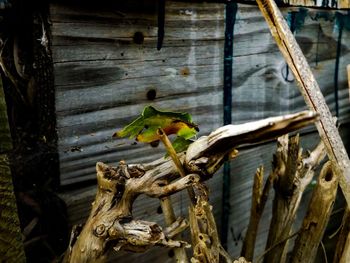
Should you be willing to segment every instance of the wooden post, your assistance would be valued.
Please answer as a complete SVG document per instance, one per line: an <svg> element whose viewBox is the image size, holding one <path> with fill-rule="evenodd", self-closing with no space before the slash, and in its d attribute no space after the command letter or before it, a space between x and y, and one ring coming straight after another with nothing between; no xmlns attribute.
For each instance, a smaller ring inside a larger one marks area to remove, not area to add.
<svg viewBox="0 0 350 263"><path fill-rule="evenodd" d="M1 78L0 76L0 259L4 262L17 262L19 263L26 262L19 220L17 211L16 198L15 198L9 162L7 154L12 148L11 136L10 133L7 116L7 111Z"/></svg>
<svg viewBox="0 0 350 263"><path fill-rule="evenodd" d="M350 262L350 234L349 236L350 230L350 209L346 208L345 212L344 213L342 222L341 227L341 231L340 231L336 247L336 250L334 254L333 263L343 263Z"/></svg>
<svg viewBox="0 0 350 263"><path fill-rule="evenodd" d="M272 0L257 0L258 5L270 28L271 33L275 39L276 42L289 67L293 73L306 103L310 109L317 112L320 116L320 120L316 124L320 136L325 145L329 158L332 162L334 170L339 176L339 182L349 207L350 205L350 162L345 148L324 97L300 48L275 2Z"/></svg>
<svg viewBox="0 0 350 263"><path fill-rule="evenodd" d="M331 213L336 195L338 184L337 174L332 172L331 162L327 162L322 169L316 186L313 192L309 205L307 213L305 217L299 234L296 240L292 255L291 263L303 262L304 263L313 263L315 259L316 253L323 236L326 227Z"/></svg>
<svg viewBox="0 0 350 263"><path fill-rule="evenodd" d="M323 143L321 141L314 150L307 155L301 153L299 135L294 136L288 139L288 135L278 138L278 144L276 153L274 157L273 168L273 172L277 178L274 181L275 196L273 202L273 211L266 248L269 251L264 258L264 262L285 262L288 245L288 238L291 234L292 228L301 199L304 191L313 178L315 169L325 156L325 151Z"/></svg>

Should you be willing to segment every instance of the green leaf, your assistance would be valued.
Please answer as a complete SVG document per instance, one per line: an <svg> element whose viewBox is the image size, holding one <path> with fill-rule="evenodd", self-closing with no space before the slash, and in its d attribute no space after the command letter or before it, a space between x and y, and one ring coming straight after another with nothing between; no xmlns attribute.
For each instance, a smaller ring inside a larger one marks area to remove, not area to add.
<svg viewBox="0 0 350 263"><path fill-rule="evenodd" d="M173 147L177 153L185 151L188 147L193 141L194 140L189 140L182 137L177 137L172 144L173 146Z"/></svg>
<svg viewBox="0 0 350 263"><path fill-rule="evenodd" d="M176 134L180 137L185 139L189 139L195 136L198 131L198 128L196 124L192 122L191 115L187 113L164 111L160 111L151 106L146 106L139 117L132 122L121 130L115 133L112 137L125 137L134 138L138 141L148 143L150 143L158 140L157 129L162 128L167 135Z"/></svg>

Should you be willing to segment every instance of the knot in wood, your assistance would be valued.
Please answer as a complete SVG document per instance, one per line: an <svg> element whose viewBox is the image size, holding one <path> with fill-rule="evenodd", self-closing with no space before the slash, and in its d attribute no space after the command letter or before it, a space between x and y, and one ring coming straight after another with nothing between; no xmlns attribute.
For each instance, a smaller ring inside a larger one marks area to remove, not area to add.
<svg viewBox="0 0 350 263"><path fill-rule="evenodd" d="M101 236L106 232L106 228L104 224L101 224L99 225L95 228L95 232L96 236Z"/></svg>

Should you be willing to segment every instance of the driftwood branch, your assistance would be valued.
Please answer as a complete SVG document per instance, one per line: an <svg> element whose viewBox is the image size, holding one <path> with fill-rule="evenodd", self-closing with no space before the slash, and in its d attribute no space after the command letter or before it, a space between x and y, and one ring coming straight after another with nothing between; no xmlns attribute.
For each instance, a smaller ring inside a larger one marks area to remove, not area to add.
<svg viewBox="0 0 350 263"><path fill-rule="evenodd" d="M298 207L299 207L303 192L314 176L315 169L325 156L325 149L321 141L314 150L310 153L303 154L300 145L299 134L288 139L288 135L278 138L278 145L273 164L273 172L276 176L274 183L275 195L273 203L273 209L266 249L275 246L265 257L265 262L284 262L285 260L288 241L287 237L290 236ZM278 243L282 240L287 240L276 246L274 245Z"/></svg>
<svg viewBox="0 0 350 263"><path fill-rule="evenodd" d="M290 262L294 263L298 262L313 263L319 246L321 241L332 210L336 195L338 184L337 174L332 171L331 162L327 162L322 169L318 179L318 182L313 192L309 205L308 210L303 222L300 233L295 242L295 246L292 253L292 258Z"/></svg>
<svg viewBox="0 0 350 263"><path fill-rule="evenodd" d="M324 97L313 75L309 65L288 25L276 4L274 0L257 0L258 5L270 28L271 33L275 39L276 42L289 67L292 71L298 83L299 88L309 109L317 112L320 116L319 122L315 123L321 138L325 145L329 159L333 162L334 171L339 175L339 182L348 205L350 207L350 162L345 148Z"/></svg>
<svg viewBox="0 0 350 263"><path fill-rule="evenodd" d="M157 198L162 198L193 186L200 190L202 186L201 182L209 179L231 152L233 148L243 143L244 144L273 139L285 133L290 132L310 124L317 120L317 115L309 111L279 117L275 117L260 121L239 125L230 125L222 127L207 136L202 137L190 145L186 153L178 154L179 160L185 169L185 176L181 177L172 160L163 158L147 164L140 164L128 165L122 161L116 168L100 163L96 164L98 189L90 215L81 231L76 231L71 239L71 243L65 258L65 262L105 262L111 247L118 251L122 249L137 252L141 252L155 245L175 248L187 246L185 242L170 239L185 228L178 224L178 220L174 222L164 230L156 223L134 219L132 213L133 202L141 194ZM228 256L219 244L218 238L212 230L216 228L210 209L208 210L209 205L203 206L206 217L204 221L208 227L201 232L213 237L211 248L215 247L221 257L227 260Z"/></svg>

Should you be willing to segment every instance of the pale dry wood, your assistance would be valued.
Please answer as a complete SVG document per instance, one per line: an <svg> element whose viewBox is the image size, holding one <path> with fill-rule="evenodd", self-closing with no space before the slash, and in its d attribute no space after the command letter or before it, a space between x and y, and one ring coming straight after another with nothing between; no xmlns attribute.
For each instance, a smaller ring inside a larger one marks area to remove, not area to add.
<svg viewBox="0 0 350 263"><path fill-rule="evenodd" d="M176 171L171 162L163 159L158 161L144 166L140 165L127 165L122 161L118 167L111 167L99 162L96 166L98 183L98 189L91 213L83 229L73 237L68 251L66 255L66 262L105 262L112 246L116 251L123 249L128 251L141 252L155 245L171 247L181 247L187 244L184 242L176 241L166 237L162 229L158 224L141 220L134 220L132 216L132 205L135 199L141 194L159 198L177 192L198 181L199 177L195 175L190 175L165 185L166 181L177 176Z"/></svg>
<svg viewBox="0 0 350 263"><path fill-rule="evenodd" d="M231 152L233 147L237 146L241 143L255 142L260 139L267 140L274 138L282 133L294 131L316 121L318 117L314 113L306 111L290 115L275 117L247 124L237 125L228 125L218 129L208 136L202 137L190 145L190 149L185 154L179 154L178 158L182 164L188 160L186 177L181 177L171 160L163 158L149 164L128 165L123 161L116 167L111 167L99 162L96 166L97 173L98 189L89 218L81 231L72 236L71 243L65 258L65 262L105 262L111 246L117 251L121 249L131 251L140 252L156 245L171 247L180 247L185 246L184 242L168 239L158 224L150 222L134 219L132 215L132 209L135 199L142 194L152 197L160 198L170 195L202 181L209 179L216 170L220 167L219 163ZM215 224L211 211L207 210L206 206L202 206L206 216L207 233L203 233L213 238L212 243L215 251L225 258L227 254L220 246ZM206 195L204 188L198 183L197 188ZM229 143L232 139L235 143Z"/></svg>
<svg viewBox="0 0 350 263"><path fill-rule="evenodd" d="M314 262L316 254L324 233L332 210L336 195L338 184L338 179L337 174L332 171L332 164L329 160L323 167L320 173L317 184L314 190L309 204L307 213L304 219L298 236L295 242L295 245L291 254L291 262L294 263L301 262L310 263Z"/></svg>
<svg viewBox="0 0 350 263"><path fill-rule="evenodd" d="M273 164L273 172L277 178L274 182L275 196L273 202L273 207L272 216L268 238L266 245L267 250L274 246L266 255L264 259L265 262L284 262L286 258L286 254L288 246L288 241L287 237L291 235L292 228L301 199L304 191L313 178L315 169L325 157L326 153L323 142L320 142L314 150L303 155L300 145L299 134L290 138L286 135L278 138L278 145ZM278 243L278 247L274 245ZM280 241L285 240L284 243Z"/></svg>
<svg viewBox="0 0 350 263"><path fill-rule="evenodd" d="M185 177L186 175L181 162L178 157L176 152L171 142L164 131L162 129L158 129L157 132L160 140L164 145L169 155L172 159L181 177ZM170 197L164 197L160 199L162 209L165 219L166 224L169 226L176 220L175 214L171 202ZM182 262L186 263L188 260L185 249L183 248L175 248L174 251L177 262ZM189 194L191 201L195 203L195 195L192 187L188 187L187 190Z"/></svg>
<svg viewBox="0 0 350 263"><path fill-rule="evenodd" d="M320 136L325 145L329 159L333 162L334 171L339 174L339 182L348 204L350 207L350 161L343 143L329 109L307 61L295 39L295 38L277 6L273 0L257 0L258 5L270 28L271 33L275 39L276 42L288 65L292 71L299 85L298 86L309 108L320 114L320 120L316 124Z"/></svg>
<svg viewBox="0 0 350 263"><path fill-rule="evenodd" d="M337 3L338 3L337 8L342 9L349 9L350 7L350 1L348 0L338 0Z"/></svg>
<svg viewBox="0 0 350 263"><path fill-rule="evenodd" d="M261 165L257 170L255 174L253 185L252 194L252 201L250 213L250 217L248 226L242 246L241 255L247 259L253 259L255 242L257 233L258 225L261 215L260 208L262 192L264 180L264 169Z"/></svg>
<svg viewBox="0 0 350 263"><path fill-rule="evenodd" d="M166 224L169 228L174 228L174 224L177 220L171 201L170 197L168 196L166 197L160 198L160 203L163 215L164 215L164 220ZM174 248L174 254L177 261L178 262L184 262L184 263L188 262L188 260L185 249L184 247L180 247L178 248ZM178 235L173 236L176 240L181 232L182 231L178 231L178 229L174 229L178 232Z"/></svg>
<svg viewBox="0 0 350 263"><path fill-rule="evenodd" d="M252 260L254 255L255 242L257 235L259 223L263 213L270 189L273 183L275 175L271 172L266 181L264 186L264 170L263 165L257 169L254 179L252 195L252 199L251 210L248 227L245 236L242 247L241 254L246 260Z"/></svg>
<svg viewBox="0 0 350 263"><path fill-rule="evenodd" d="M336 249L334 254L333 263L344 263L349 262L350 258L350 212L349 208L346 208L344 213L342 222L341 226L341 230L339 234L338 240L336 245Z"/></svg>
<svg viewBox="0 0 350 263"><path fill-rule="evenodd" d="M175 150L171 142L164 131L162 129L158 129L157 132L158 135L160 140L164 145L166 148L167 152L173 161L181 177L185 177L186 175L186 173L182 164L179 159ZM194 191L192 187L190 187L187 189L190 200L192 205L196 204L196 197Z"/></svg>
<svg viewBox="0 0 350 263"><path fill-rule="evenodd" d="M252 262L247 260L243 257L240 257L239 259L233 261L233 263L249 263Z"/></svg>
<svg viewBox="0 0 350 263"><path fill-rule="evenodd" d="M227 125L219 128L207 136L203 136L198 139L195 144L191 144L187 150L185 162L186 167L189 171L196 172L204 172L211 176L223 163L227 154L239 145L243 145L256 143L270 140L279 136L278 135L285 134L293 130L299 129L313 121L315 121L318 117L316 114L310 111L304 111L295 114L291 114L283 116L273 117L257 121L236 125Z"/></svg>
<svg viewBox="0 0 350 263"><path fill-rule="evenodd" d="M194 207L192 206L189 207L189 216L190 220L191 235L193 250L193 256L191 259L191 263L217 263L222 262L231 263L232 261L230 256L221 245L219 238L215 220L212 211L212 206L209 205L207 193L198 195L197 203ZM206 187L201 187L203 191Z"/></svg>

